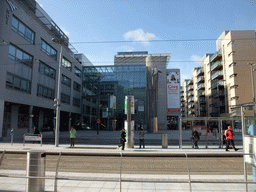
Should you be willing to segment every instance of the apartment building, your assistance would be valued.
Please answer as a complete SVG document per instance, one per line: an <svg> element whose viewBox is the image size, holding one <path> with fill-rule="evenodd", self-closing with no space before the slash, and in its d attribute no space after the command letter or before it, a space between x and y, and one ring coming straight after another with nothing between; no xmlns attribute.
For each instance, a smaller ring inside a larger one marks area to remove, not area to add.
<svg viewBox="0 0 256 192"><path fill-rule="evenodd" d="M202 59L202 63L200 67L194 69L192 73L192 77L187 86L188 100L188 115L194 114L199 117L207 116L216 117L228 117L233 115L232 107L243 104L253 102L254 100L255 91L253 84L255 81L254 68L254 64L256 60L256 42L255 31L251 30L244 31L224 31L221 36L217 39L216 43L217 51L211 54L205 54ZM195 110L190 109L193 103L195 106ZM247 115L253 115L252 111L248 111Z"/></svg>
<svg viewBox="0 0 256 192"><path fill-rule="evenodd" d="M55 115L54 98L56 98L58 86L58 75L60 70L61 83L60 88L61 94L60 98L61 104L60 108L61 110L60 130L68 130L71 124L80 119L81 105L82 64L76 60L75 55L67 37L64 33L42 8L35 0L2 0L0 3L0 18L1 22L0 27L0 76L1 80L0 87L1 91L0 96L0 138L7 137L12 127L16 137L21 137L25 133L32 132L32 126L37 126L41 131L46 130L52 130L55 126ZM60 43L53 43L53 38ZM78 58L83 58L79 55Z"/></svg>

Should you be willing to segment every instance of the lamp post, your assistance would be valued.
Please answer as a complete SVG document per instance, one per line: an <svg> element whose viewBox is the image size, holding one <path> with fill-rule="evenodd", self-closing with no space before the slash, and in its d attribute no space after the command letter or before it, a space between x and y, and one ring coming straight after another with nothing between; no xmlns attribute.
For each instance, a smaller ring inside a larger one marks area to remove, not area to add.
<svg viewBox="0 0 256 192"><path fill-rule="evenodd" d="M253 73L255 70L256 69L252 69L254 68L252 67L256 65L253 63L248 63L249 66L250 64L251 70L251 74L252 88L253 103L254 118L255 118L255 92L254 81L254 77ZM253 122L253 124L255 124L255 120Z"/></svg>
<svg viewBox="0 0 256 192"><path fill-rule="evenodd" d="M55 146L58 147L59 145L59 132L60 116L60 94L61 84L60 86L61 82L61 67L62 51L62 46L61 44L57 39L53 38L52 41L56 43L60 44L60 48L59 61L58 77L57 92L57 98L56 98L53 100L57 103L53 106L56 106L56 119L55 136Z"/></svg>

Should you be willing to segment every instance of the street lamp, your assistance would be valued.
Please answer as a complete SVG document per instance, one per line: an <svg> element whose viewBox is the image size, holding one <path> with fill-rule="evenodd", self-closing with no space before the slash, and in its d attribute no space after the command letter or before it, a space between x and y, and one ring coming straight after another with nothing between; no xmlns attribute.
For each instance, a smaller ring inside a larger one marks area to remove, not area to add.
<svg viewBox="0 0 256 192"><path fill-rule="evenodd" d="M61 67L62 51L62 46L59 40L55 38L52 38L52 41L56 43L60 44L60 48L59 61L59 67L58 76L57 93L57 98L56 98L53 100L57 103L54 105L56 108L56 119L55 136L55 146L58 147L59 145L59 132L60 116L60 94L61 84L60 86L61 82Z"/></svg>
<svg viewBox="0 0 256 192"><path fill-rule="evenodd" d="M253 107L254 117L255 119L255 92L254 81L254 77L253 73L255 70L256 69L252 69L254 68L252 67L256 65L253 63L249 63L247 64L251 66L251 74L252 88L253 103ZM255 120L253 122L255 125Z"/></svg>

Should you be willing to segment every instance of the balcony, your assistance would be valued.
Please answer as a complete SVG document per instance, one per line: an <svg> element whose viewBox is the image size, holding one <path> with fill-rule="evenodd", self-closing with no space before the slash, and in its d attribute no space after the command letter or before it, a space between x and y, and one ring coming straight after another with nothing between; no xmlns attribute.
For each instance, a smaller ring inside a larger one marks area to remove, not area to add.
<svg viewBox="0 0 256 192"><path fill-rule="evenodd" d="M212 98L217 98L225 96L225 95L224 91L220 91L217 93L212 94Z"/></svg>
<svg viewBox="0 0 256 192"><path fill-rule="evenodd" d="M199 103L201 104L205 104L206 102L206 100L204 99L199 99Z"/></svg>
<svg viewBox="0 0 256 192"><path fill-rule="evenodd" d="M220 80L212 84L212 89L214 89L220 86L224 86L224 81L222 80Z"/></svg>
<svg viewBox="0 0 256 192"><path fill-rule="evenodd" d="M222 51L220 48L220 50L216 52L212 55L210 59L211 61L212 62L222 57Z"/></svg>
<svg viewBox="0 0 256 192"><path fill-rule="evenodd" d="M181 93L180 96L183 97L184 97L184 93Z"/></svg>
<svg viewBox="0 0 256 192"><path fill-rule="evenodd" d="M182 97L181 102L185 102L185 101Z"/></svg>
<svg viewBox="0 0 256 192"><path fill-rule="evenodd" d="M189 106L188 104L188 108L194 108L196 106L194 104L190 104Z"/></svg>
<svg viewBox="0 0 256 192"><path fill-rule="evenodd" d="M198 94L199 97L204 96L205 96L205 91L199 91Z"/></svg>
<svg viewBox="0 0 256 192"><path fill-rule="evenodd" d="M181 104L181 107L185 107L185 104Z"/></svg>
<svg viewBox="0 0 256 192"><path fill-rule="evenodd" d="M211 65L211 71L218 70L222 69L223 65L223 62L222 61L218 61L214 63Z"/></svg>
<svg viewBox="0 0 256 192"><path fill-rule="evenodd" d="M201 76L204 75L204 71L203 68L199 68L197 71L197 76Z"/></svg>
<svg viewBox="0 0 256 192"><path fill-rule="evenodd" d="M210 105L214 108L218 108L219 106L219 102L215 102L217 103L213 103Z"/></svg>
<svg viewBox="0 0 256 192"><path fill-rule="evenodd" d="M193 111L188 111L188 114L191 115L195 114L195 112Z"/></svg>
<svg viewBox="0 0 256 192"><path fill-rule="evenodd" d="M195 99L191 98L189 100L188 98L188 103L193 102L195 101L193 100Z"/></svg>
<svg viewBox="0 0 256 192"><path fill-rule="evenodd" d="M182 107L181 112L185 112L185 109L183 108Z"/></svg>
<svg viewBox="0 0 256 192"><path fill-rule="evenodd" d="M211 76L211 78L212 80L217 79L222 79L223 77L223 71L218 71L214 72Z"/></svg>
<svg viewBox="0 0 256 192"><path fill-rule="evenodd" d="M206 111L206 107L200 107L199 110L201 112Z"/></svg>
<svg viewBox="0 0 256 192"><path fill-rule="evenodd" d="M205 85L206 84L202 83L198 85L197 90L201 90L205 88Z"/></svg>
<svg viewBox="0 0 256 192"><path fill-rule="evenodd" d="M200 83L204 82L205 79L204 76L201 76L197 78L197 83Z"/></svg>
<svg viewBox="0 0 256 192"><path fill-rule="evenodd" d="M188 90L193 90L193 85L189 85L191 86L188 86Z"/></svg>
<svg viewBox="0 0 256 192"><path fill-rule="evenodd" d="M194 96L194 93L193 92L189 92L188 95L188 97Z"/></svg>
<svg viewBox="0 0 256 192"><path fill-rule="evenodd" d="M188 85L193 85L193 80L192 79L188 81Z"/></svg>

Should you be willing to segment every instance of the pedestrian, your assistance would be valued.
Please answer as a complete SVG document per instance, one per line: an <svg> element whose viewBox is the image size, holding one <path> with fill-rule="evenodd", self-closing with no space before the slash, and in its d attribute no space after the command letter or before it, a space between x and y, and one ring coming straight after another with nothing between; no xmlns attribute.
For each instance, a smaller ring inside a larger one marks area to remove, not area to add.
<svg viewBox="0 0 256 192"><path fill-rule="evenodd" d="M34 134L40 134L39 129L36 127L34 127Z"/></svg>
<svg viewBox="0 0 256 192"><path fill-rule="evenodd" d="M126 140L126 136L125 129L122 129L121 132L121 136L120 141L122 145L122 150L124 150Z"/></svg>
<svg viewBox="0 0 256 192"><path fill-rule="evenodd" d="M227 138L226 145L226 151L228 151L230 143L232 145L234 150L236 151L239 149L235 148L235 147L233 139L234 135L233 131L231 127L232 126L228 126L228 128L225 135L226 135L226 140Z"/></svg>
<svg viewBox="0 0 256 192"><path fill-rule="evenodd" d="M200 140L199 134L194 127L192 130L192 134L193 144L192 148L194 148L198 149L199 148L198 145L199 138Z"/></svg>
<svg viewBox="0 0 256 192"><path fill-rule="evenodd" d="M70 147L74 147L74 145L76 134L76 129L75 131L74 126L71 126L70 135L70 144L71 142Z"/></svg>
<svg viewBox="0 0 256 192"><path fill-rule="evenodd" d="M144 133L142 128L139 134L140 143L140 147L139 147L140 149L142 144L144 149L145 148L144 137Z"/></svg>

